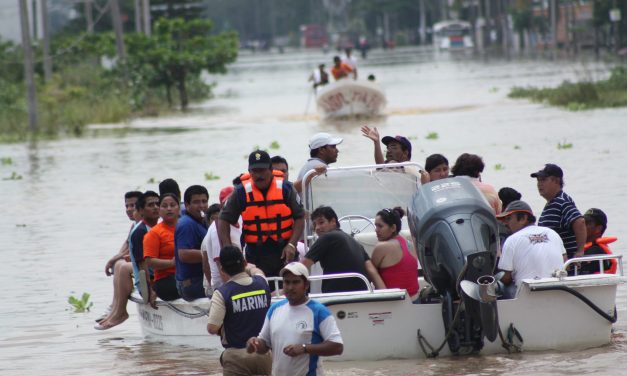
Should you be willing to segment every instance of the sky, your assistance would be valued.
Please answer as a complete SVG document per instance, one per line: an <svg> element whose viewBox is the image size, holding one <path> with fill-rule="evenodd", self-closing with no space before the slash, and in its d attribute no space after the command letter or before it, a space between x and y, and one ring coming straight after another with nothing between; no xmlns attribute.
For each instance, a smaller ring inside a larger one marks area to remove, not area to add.
<svg viewBox="0 0 627 376"><path fill-rule="evenodd" d="M0 36L4 39L8 39L19 43L21 39L21 34L20 29L18 0L0 0Z"/></svg>

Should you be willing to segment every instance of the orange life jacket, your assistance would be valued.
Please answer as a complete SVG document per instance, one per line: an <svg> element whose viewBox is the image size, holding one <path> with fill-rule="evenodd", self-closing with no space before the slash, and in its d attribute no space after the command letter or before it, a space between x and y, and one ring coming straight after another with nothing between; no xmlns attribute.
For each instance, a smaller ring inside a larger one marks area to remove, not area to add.
<svg viewBox="0 0 627 376"><path fill-rule="evenodd" d="M267 191L265 197L262 192L258 189L251 178L250 174L246 173L241 176L241 180L245 191L246 205L245 209L242 213L244 239L246 243L253 243L260 244L270 238L276 241L280 239L289 240L292 234L294 222L291 209L286 203L283 194L283 173L277 170L273 170L273 178Z"/></svg>
<svg viewBox="0 0 627 376"><path fill-rule="evenodd" d="M618 239L615 237L600 237L591 242L586 243L584 247L584 254L585 256L585 251L595 244L599 246L603 250L605 254L609 255L613 254L607 245L608 244L613 242ZM610 266L604 269L605 273L615 274L617 270L617 259L609 259ZM599 272L594 273L598 274Z"/></svg>

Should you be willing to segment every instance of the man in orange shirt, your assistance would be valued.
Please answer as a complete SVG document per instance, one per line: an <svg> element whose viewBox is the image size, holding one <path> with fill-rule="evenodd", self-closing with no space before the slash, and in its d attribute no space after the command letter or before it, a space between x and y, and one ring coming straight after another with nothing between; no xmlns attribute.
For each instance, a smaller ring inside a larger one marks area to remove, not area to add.
<svg viewBox="0 0 627 376"><path fill-rule="evenodd" d="M334 59L334 65L331 70L331 72L336 81L341 79L346 78L353 72L353 70L350 66L345 63L342 62L339 56L335 56Z"/></svg>

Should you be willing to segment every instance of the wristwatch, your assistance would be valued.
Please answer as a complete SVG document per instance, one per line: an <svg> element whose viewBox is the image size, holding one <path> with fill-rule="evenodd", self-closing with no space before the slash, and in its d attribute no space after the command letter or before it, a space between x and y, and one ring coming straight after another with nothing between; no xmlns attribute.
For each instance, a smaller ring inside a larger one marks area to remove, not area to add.
<svg viewBox="0 0 627 376"><path fill-rule="evenodd" d="M302 346L304 353L308 353L307 349L306 344L302 344Z"/></svg>

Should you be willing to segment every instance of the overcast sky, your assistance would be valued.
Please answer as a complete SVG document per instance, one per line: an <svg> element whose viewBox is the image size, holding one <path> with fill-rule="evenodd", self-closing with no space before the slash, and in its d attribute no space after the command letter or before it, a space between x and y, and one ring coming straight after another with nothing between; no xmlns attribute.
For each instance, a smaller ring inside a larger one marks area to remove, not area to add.
<svg viewBox="0 0 627 376"><path fill-rule="evenodd" d="M9 39L19 43L21 38L20 30L19 15L18 0L0 0L0 35L4 39Z"/></svg>

